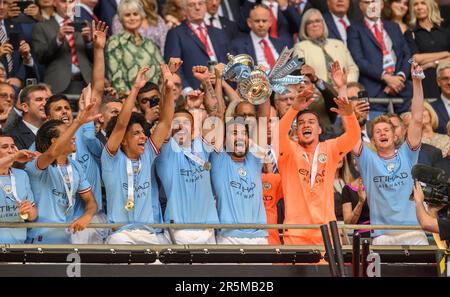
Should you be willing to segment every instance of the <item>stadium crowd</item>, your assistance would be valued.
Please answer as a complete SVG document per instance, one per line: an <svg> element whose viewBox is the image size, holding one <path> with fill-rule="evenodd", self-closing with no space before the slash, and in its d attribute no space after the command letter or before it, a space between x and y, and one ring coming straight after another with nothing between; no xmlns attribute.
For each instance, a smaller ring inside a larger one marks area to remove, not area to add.
<svg viewBox="0 0 450 297"><path fill-rule="evenodd" d="M195 224L323 224L336 219L349 224L418 225L414 195L419 196L420 187L415 187L410 168L419 163L440 167L450 173L450 2L441 0L287 0L0 0L0 222L69 223L70 228L0 228L0 243L153 244L323 244L319 229L268 230L262 229L178 229L172 233L146 225L161 223ZM255 105L242 99L235 83L222 79L229 55L248 54L262 71L270 71L286 46L304 60L304 65L292 74L304 76L303 82L287 86L289 94L272 93L263 104ZM429 240L423 231L358 230L378 245L427 245ZM112 223L125 225L118 229L85 228L90 223ZM393 108L372 98L401 99Z"/></svg>

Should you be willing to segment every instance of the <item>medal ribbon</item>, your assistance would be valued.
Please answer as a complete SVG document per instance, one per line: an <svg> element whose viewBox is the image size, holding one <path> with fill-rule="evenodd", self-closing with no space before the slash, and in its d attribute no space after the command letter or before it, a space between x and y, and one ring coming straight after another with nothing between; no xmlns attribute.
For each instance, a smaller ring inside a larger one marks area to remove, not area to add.
<svg viewBox="0 0 450 297"><path fill-rule="evenodd" d="M134 204L134 174L133 170L132 161L131 160L127 158L127 172L128 186L127 184L128 190L127 200L129 200L133 202ZM140 172L141 168L141 163L139 159L138 164L138 172Z"/></svg>
<svg viewBox="0 0 450 297"><path fill-rule="evenodd" d="M22 202L18 196L17 191L16 185L16 181L15 177L12 172L12 170L10 170L10 175L11 183L12 193L14 197L15 200L19 203L21 203Z"/></svg>
<svg viewBox="0 0 450 297"><path fill-rule="evenodd" d="M317 176L318 158L320 146L320 142L316 147L313 159L313 162L311 170L310 179L310 184L311 188L313 187L315 180L316 174ZM305 151L304 154L304 156L308 164L310 164L309 160L308 155Z"/></svg>
<svg viewBox="0 0 450 297"><path fill-rule="evenodd" d="M183 151L184 155L190 159L197 164L203 167L204 167L204 165L207 161L204 160L197 156L193 154L189 151Z"/></svg>
<svg viewBox="0 0 450 297"><path fill-rule="evenodd" d="M74 187L73 174L73 169L71 164L69 163L68 162L67 168L67 172L69 180L69 183L67 184L66 180L62 172L61 167L60 165L57 165L57 168L59 173L63 180L65 191L68 198L68 203L69 205L66 211L69 211L70 209L73 205L73 198L72 196Z"/></svg>

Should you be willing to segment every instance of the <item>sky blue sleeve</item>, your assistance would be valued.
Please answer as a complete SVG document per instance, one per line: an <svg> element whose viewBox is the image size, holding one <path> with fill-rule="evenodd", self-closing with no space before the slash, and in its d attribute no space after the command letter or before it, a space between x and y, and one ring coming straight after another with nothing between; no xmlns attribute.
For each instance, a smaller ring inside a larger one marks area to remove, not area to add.
<svg viewBox="0 0 450 297"><path fill-rule="evenodd" d="M102 146L100 141L96 136L96 131L95 127L94 122L90 122L85 124L79 129L80 133L81 134L79 134L89 151L96 159L98 161L100 160L102 152Z"/></svg>
<svg viewBox="0 0 450 297"><path fill-rule="evenodd" d="M34 202L34 195L31 189L31 187L30 183L29 178L26 172L23 172L23 179L25 187L27 194L27 198L30 202Z"/></svg>
<svg viewBox="0 0 450 297"><path fill-rule="evenodd" d="M75 164L76 160L74 163L76 167L77 172L78 170L79 178L80 178L78 187L77 192L80 193L86 192L87 190L91 188L91 186L89 182L87 181L86 176L83 169L82 169L81 165L77 164Z"/></svg>

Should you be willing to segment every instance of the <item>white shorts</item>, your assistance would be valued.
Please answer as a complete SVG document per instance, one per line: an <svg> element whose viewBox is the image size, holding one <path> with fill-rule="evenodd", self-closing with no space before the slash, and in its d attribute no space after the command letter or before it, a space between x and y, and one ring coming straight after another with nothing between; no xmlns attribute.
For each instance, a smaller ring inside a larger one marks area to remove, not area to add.
<svg viewBox="0 0 450 297"><path fill-rule="evenodd" d="M173 234L176 242L175 244L216 244L215 236L214 234L214 230L212 229L198 230L180 229L178 230L173 230ZM172 241L170 237L169 231L165 230L164 234L169 242Z"/></svg>
<svg viewBox="0 0 450 297"><path fill-rule="evenodd" d="M429 245L429 243L426 234L422 231L407 231L403 232L381 235L376 237L372 239L372 244L375 245Z"/></svg>
<svg viewBox="0 0 450 297"><path fill-rule="evenodd" d="M246 245L267 245L268 243L268 237L243 238L239 237L223 236L217 236L217 244L232 245L237 245L241 244Z"/></svg>
<svg viewBox="0 0 450 297"><path fill-rule="evenodd" d="M104 228L86 228L85 230L74 233L76 234L71 234L71 240L72 244L103 244L105 240L108 236L110 232L110 229ZM107 219L104 213L100 212L100 213L95 214L90 223L107 223Z"/></svg>
<svg viewBox="0 0 450 297"><path fill-rule="evenodd" d="M166 239L163 234L157 233L153 233L147 230L137 229L133 229L131 230L125 230L111 234L106 240L106 244L133 244L137 245L154 244L170 244Z"/></svg>

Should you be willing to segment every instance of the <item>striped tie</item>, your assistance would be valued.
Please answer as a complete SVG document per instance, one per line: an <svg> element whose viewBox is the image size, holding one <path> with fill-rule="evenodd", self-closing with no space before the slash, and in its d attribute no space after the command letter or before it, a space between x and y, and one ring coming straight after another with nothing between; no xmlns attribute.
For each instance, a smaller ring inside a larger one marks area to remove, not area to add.
<svg viewBox="0 0 450 297"><path fill-rule="evenodd" d="M2 45L6 43L8 39L6 33L4 26L0 25L0 44ZM9 54L6 55L8 72L9 74L12 72L13 68L13 63L12 56Z"/></svg>
<svg viewBox="0 0 450 297"><path fill-rule="evenodd" d="M272 148L271 147L268 151L268 156L270 161L271 160L273 168L273 173L278 173L277 160L276 160L274 152Z"/></svg>
<svg viewBox="0 0 450 297"><path fill-rule="evenodd" d="M78 61L76 53L75 37L74 34L70 34L66 35L66 38L70 47L71 54L72 60L72 64L78 66ZM71 20L67 19L64 21L64 25L68 25L70 21Z"/></svg>

